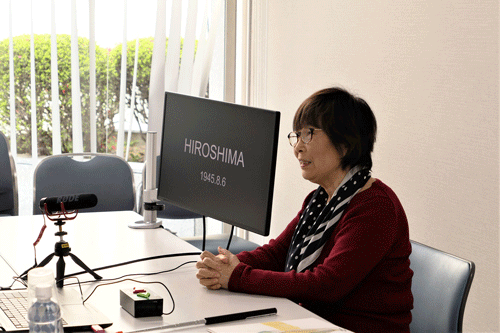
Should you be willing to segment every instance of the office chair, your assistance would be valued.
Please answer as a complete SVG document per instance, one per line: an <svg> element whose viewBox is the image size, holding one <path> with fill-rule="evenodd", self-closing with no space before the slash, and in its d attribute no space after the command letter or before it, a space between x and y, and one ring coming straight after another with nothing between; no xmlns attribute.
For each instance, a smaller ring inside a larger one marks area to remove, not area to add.
<svg viewBox="0 0 500 333"><path fill-rule="evenodd" d="M116 155L97 153L75 153L50 156L42 160L37 166L34 173L33 198L33 214L42 214L39 205L41 199L45 197L55 197L63 195L88 193L96 195L98 200L97 206L83 210L88 212L135 210L136 203L133 171L127 162L122 158Z"/></svg>
<svg viewBox="0 0 500 333"><path fill-rule="evenodd" d="M412 291L414 299L414 307L412 311L412 321L409 328L411 332L462 332L463 315L467 298L475 272L475 264L471 261L465 260L417 242L411 240L412 252L410 256L410 267L414 272L412 283Z"/></svg>
<svg viewBox="0 0 500 333"><path fill-rule="evenodd" d="M16 168L14 160L10 151L9 142L3 133L0 132L0 216L16 216L19 214L18 207L18 190Z"/></svg>
<svg viewBox="0 0 500 333"><path fill-rule="evenodd" d="M165 209L157 212L157 217L161 219L193 219L202 218L205 226L205 216L186 210L161 200L157 203L165 205ZM205 241L205 250L212 252L210 253L218 254L218 247L226 248L228 243L229 235L227 234L219 234L215 235L207 235ZM230 245L230 251L235 254L244 251L250 251L258 247L259 245L255 243L233 235ZM186 241L201 250L203 249L203 236L193 236L195 237L182 238ZM139 188L140 191L139 198L140 207L138 212L142 214L143 208L143 202L142 198L143 186L141 185L145 183L145 172L146 168L143 168L142 182ZM156 183L157 189L159 185L160 161L160 156L157 156L156 161L157 165L156 169L157 173Z"/></svg>

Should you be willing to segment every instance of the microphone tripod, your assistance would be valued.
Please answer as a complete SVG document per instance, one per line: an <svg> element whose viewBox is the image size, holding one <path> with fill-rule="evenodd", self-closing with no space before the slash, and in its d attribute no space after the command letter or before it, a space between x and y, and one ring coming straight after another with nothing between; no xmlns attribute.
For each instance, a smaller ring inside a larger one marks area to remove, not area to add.
<svg viewBox="0 0 500 333"><path fill-rule="evenodd" d="M64 257L68 256L78 265L88 273L92 275L97 281L103 278L96 273L85 264L75 255L71 253L71 249L68 242L64 241L63 236L68 234L62 230L62 226L66 223L59 213L58 218L52 219L49 217L52 221L55 221L54 224L59 227L59 231L54 234L60 237L60 241L55 243L55 251L51 254L50 254L43 260L40 263L37 267L42 267L48 264L52 259L55 256L59 257L56 266L56 283L57 287L62 288L64 281L65 264ZM64 214L65 219L72 219L76 218L76 213L73 217L68 217Z"/></svg>

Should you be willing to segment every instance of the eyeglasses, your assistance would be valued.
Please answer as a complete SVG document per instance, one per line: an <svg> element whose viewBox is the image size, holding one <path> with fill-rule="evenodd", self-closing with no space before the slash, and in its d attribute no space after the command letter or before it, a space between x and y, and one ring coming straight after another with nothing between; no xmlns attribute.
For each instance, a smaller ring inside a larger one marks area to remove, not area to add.
<svg viewBox="0 0 500 333"><path fill-rule="evenodd" d="M304 144L308 144L312 140L314 132L317 131L321 131L321 129L310 128L301 133L300 131L294 132L290 132L287 137L288 137L290 145L293 147L297 146L298 140L299 136Z"/></svg>

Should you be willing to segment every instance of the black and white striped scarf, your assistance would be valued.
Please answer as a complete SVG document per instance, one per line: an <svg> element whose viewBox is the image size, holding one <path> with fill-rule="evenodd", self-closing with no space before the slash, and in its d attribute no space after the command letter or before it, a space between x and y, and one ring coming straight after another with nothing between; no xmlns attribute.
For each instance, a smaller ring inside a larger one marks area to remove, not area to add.
<svg viewBox="0 0 500 333"><path fill-rule="evenodd" d="M328 194L321 186L317 189L303 213L295 230L288 252L288 256L285 269L285 272L293 270L297 272L303 272L312 268L313 264L319 256L324 246L332 234L336 224L340 219L344 210L348 205L350 201L356 194L367 182L371 176L370 170L358 167L354 167L348 172L335 192L329 203L328 201Z"/></svg>

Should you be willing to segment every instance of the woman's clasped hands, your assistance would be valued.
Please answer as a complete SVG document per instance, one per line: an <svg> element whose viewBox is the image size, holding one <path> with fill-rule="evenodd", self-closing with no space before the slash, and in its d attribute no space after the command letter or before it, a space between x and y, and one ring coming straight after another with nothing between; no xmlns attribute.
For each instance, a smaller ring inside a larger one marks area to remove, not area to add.
<svg viewBox="0 0 500 333"><path fill-rule="evenodd" d="M227 290L230 277L234 269L240 262L236 255L225 249L219 247L218 250L219 254L215 255L208 251L204 251L200 256L200 260L195 264L198 271L196 275L202 285L210 289L214 290L222 288Z"/></svg>

